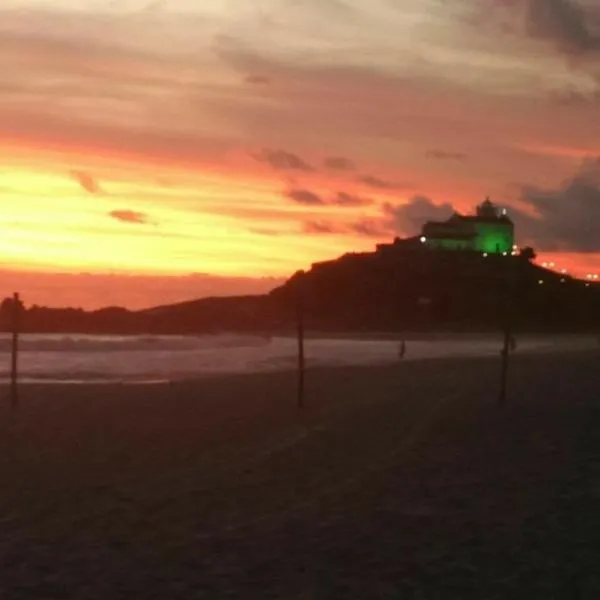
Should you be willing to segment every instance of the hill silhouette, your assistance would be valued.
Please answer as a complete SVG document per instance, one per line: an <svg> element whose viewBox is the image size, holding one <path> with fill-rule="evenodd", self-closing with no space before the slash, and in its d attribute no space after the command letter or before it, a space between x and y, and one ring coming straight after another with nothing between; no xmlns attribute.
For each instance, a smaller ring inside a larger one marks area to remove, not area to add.
<svg viewBox="0 0 600 600"><path fill-rule="evenodd" d="M408 240L394 252L349 253L334 260L314 264L309 271L296 273L284 284L266 295L206 298L138 311L115 307L92 311L70 308L58 309L35 306L25 309L22 318L23 331L38 332L141 334L197 334L227 331L279 333L293 330L298 298L302 298L308 328L325 332L362 331L420 331L443 330L478 331L497 329L507 317L518 329L532 331L593 331L600 326L600 286L548 270L531 262L531 254L525 253L520 256L485 255L467 251L430 251ZM0 308L0 317L4 331L9 328L12 299L5 299Z"/></svg>

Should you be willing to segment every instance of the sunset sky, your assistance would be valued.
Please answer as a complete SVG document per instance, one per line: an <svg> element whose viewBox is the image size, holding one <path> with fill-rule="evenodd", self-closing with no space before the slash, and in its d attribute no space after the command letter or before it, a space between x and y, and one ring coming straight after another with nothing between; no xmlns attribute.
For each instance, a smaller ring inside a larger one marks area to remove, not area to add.
<svg viewBox="0 0 600 600"><path fill-rule="evenodd" d="M600 269L600 2L591 0L314 0L2 0L0 11L0 257L4 295L21 290L26 304L97 306L116 303L136 308L208 295L264 292L298 269L345 252L371 250L377 242L416 233L425 219L447 216L451 210L468 211L487 195L510 212L517 225L518 243L534 245L541 257L581 275Z"/></svg>

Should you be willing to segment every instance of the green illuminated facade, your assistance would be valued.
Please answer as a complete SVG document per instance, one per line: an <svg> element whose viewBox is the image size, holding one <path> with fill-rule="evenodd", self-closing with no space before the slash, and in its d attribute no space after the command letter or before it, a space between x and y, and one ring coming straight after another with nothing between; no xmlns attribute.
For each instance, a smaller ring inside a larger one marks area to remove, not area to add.
<svg viewBox="0 0 600 600"><path fill-rule="evenodd" d="M456 213L445 222L428 222L423 227L421 241L429 248L439 250L459 250L493 254L509 254L513 251L514 239L514 227L513 223L504 211L500 211L488 199L477 207L476 216L464 216Z"/></svg>

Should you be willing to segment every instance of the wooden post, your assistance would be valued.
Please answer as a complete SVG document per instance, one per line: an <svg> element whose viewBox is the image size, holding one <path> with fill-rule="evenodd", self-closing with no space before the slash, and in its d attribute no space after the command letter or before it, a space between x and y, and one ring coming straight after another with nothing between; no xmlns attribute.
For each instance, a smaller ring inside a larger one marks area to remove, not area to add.
<svg viewBox="0 0 600 600"><path fill-rule="evenodd" d="M501 353L502 357L500 389L498 401L499 408L503 408L506 404L508 369L509 365L510 343L511 337L510 328L507 320L504 327L504 338L503 347Z"/></svg>
<svg viewBox="0 0 600 600"><path fill-rule="evenodd" d="M512 346L512 324L514 295L515 291L514 280L518 259L514 257L505 257L505 291L504 304L502 312L503 316L503 345L501 353L501 371L500 388L498 400L498 406L504 409L507 399L507 384L510 354Z"/></svg>
<svg viewBox="0 0 600 600"><path fill-rule="evenodd" d="M297 335L298 359L298 375L297 398L297 404L298 408L304 408L305 371L304 324L304 274L302 271L298 277L296 293L296 313Z"/></svg>
<svg viewBox="0 0 600 600"><path fill-rule="evenodd" d="M17 407L19 398L18 397L18 353L19 349L18 344L19 338L21 303L19 293L13 293L12 314L12 321L11 325L12 337L11 368L11 407L13 410Z"/></svg>

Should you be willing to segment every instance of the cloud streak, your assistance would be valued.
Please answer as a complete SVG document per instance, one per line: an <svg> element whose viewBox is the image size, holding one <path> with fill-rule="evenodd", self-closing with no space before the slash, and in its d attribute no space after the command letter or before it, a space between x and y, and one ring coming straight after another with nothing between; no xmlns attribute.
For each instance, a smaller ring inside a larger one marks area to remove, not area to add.
<svg viewBox="0 0 600 600"><path fill-rule="evenodd" d="M437 149L428 150L426 154L427 158L438 160L463 161L466 159L466 155L464 153L448 151Z"/></svg>
<svg viewBox="0 0 600 600"><path fill-rule="evenodd" d="M343 207L361 207L368 206L373 204L373 200L369 198L362 196L341 191L343 192L338 192L331 202L332 204Z"/></svg>
<svg viewBox="0 0 600 600"><path fill-rule="evenodd" d="M326 204L322 197L318 194L312 191L305 189L292 189L285 194L288 198L299 204L313 206L320 206Z"/></svg>
<svg viewBox="0 0 600 600"><path fill-rule="evenodd" d="M134 224L148 224L149 218L147 214L141 212L130 210L114 210L109 213L110 217L118 221Z"/></svg>
<svg viewBox="0 0 600 600"><path fill-rule="evenodd" d="M260 162L268 163L274 170L281 170L309 172L314 171L313 167L296 154L283 150L272 150L266 149L254 156Z"/></svg>
<svg viewBox="0 0 600 600"><path fill-rule="evenodd" d="M371 175L365 175L360 177L359 177L358 181L363 184L372 188L383 190L395 190L400 189L407 186L404 184L402 184L375 176Z"/></svg>
<svg viewBox="0 0 600 600"><path fill-rule="evenodd" d="M352 171L356 169L355 163L351 160L347 158L343 157L329 157L324 160L324 166L329 169L336 171Z"/></svg>
<svg viewBox="0 0 600 600"><path fill-rule="evenodd" d="M103 190L101 188L97 180L90 174L86 172L80 171L71 171L71 175L73 179L77 182L82 189L90 194L95 195L99 195L103 194Z"/></svg>

